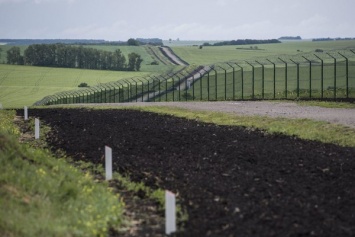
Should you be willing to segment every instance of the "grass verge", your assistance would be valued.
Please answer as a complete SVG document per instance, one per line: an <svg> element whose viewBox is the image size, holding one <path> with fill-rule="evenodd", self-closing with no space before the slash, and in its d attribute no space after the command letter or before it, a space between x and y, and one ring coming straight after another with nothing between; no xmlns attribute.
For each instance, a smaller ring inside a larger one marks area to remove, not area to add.
<svg viewBox="0 0 355 237"><path fill-rule="evenodd" d="M106 236L110 226L118 227L122 224L123 202L119 201L120 197L110 191L107 183L98 183L90 173L83 174L80 170L68 164L66 160L54 158L49 151L31 147L25 144L18 144L19 132L17 127L13 124L14 112L0 110L0 117L0 236Z"/></svg>
<svg viewBox="0 0 355 237"><path fill-rule="evenodd" d="M339 102L321 101L298 101L297 103L302 106L317 106L327 108L338 108L351 109L355 109L355 103L343 102Z"/></svg>

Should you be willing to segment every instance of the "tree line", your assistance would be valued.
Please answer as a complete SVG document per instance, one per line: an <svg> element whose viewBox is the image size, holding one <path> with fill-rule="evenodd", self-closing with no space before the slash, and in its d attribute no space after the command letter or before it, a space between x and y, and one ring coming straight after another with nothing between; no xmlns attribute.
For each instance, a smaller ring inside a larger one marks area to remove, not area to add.
<svg viewBox="0 0 355 237"><path fill-rule="evenodd" d="M280 43L282 42L276 39L261 40L249 39L239 39L237 40L225 41L221 42L213 43L215 44L204 43L203 46L217 46L234 45L242 45L259 44L265 44L276 43Z"/></svg>
<svg viewBox="0 0 355 237"><path fill-rule="evenodd" d="M15 46L11 48L7 51L7 63L10 64L26 65L39 66L58 67L75 68L90 69L128 71L139 71L143 60L139 54L133 53L128 54L128 61L119 48L114 51L114 52L82 47L60 44L35 44L29 46L24 52L23 56L21 55L20 48Z"/></svg>

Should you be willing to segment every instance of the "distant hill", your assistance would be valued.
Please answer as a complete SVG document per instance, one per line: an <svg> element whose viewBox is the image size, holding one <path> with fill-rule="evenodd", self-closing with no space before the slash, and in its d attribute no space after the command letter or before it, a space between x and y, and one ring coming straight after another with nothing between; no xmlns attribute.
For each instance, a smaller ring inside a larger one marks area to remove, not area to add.
<svg viewBox="0 0 355 237"><path fill-rule="evenodd" d="M283 36L279 38L277 39L279 40L301 40L303 39L299 36Z"/></svg>

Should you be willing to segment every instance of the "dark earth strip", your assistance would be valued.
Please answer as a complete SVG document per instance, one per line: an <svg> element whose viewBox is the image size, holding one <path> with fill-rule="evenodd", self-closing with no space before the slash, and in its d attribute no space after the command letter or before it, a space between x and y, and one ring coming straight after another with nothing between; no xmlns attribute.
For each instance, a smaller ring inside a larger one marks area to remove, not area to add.
<svg viewBox="0 0 355 237"><path fill-rule="evenodd" d="M303 140L278 134L268 135L261 131L254 131L241 127L221 126L152 113L129 110L42 109L32 109L29 115L38 117L54 129L47 140L56 149L62 148L70 156L77 160L83 160L103 164L104 145L113 147L114 169L128 175L135 181L142 181L149 186L167 189L177 193L190 218L178 235L185 236L333 236L355 236L355 148L343 148L335 145Z"/></svg>

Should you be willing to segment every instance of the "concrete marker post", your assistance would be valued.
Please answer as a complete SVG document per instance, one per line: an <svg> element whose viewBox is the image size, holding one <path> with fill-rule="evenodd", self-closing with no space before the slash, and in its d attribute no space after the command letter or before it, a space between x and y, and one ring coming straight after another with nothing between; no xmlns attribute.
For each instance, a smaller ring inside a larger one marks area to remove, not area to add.
<svg viewBox="0 0 355 237"><path fill-rule="evenodd" d="M105 147L105 168L106 176L106 180L111 180L112 178L112 149L110 147L106 146Z"/></svg>
<svg viewBox="0 0 355 237"><path fill-rule="evenodd" d="M40 135L40 123L39 119L36 118L35 121L35 139L39 139Z"/></svg>
<svg viewBox="0 0 355 237"><path fill-rule="evenodd" d="M165 194L165 231L167 235L172 234L170 233L176 232L176 203L175 196L172 192L168 191L166 191Z"/></svg>
<svg viewBox="0 0 355 237"><path fill-rule="evenodd" d="M26 106L24 106L24 120L28 120L28 107Z"/></svg>

